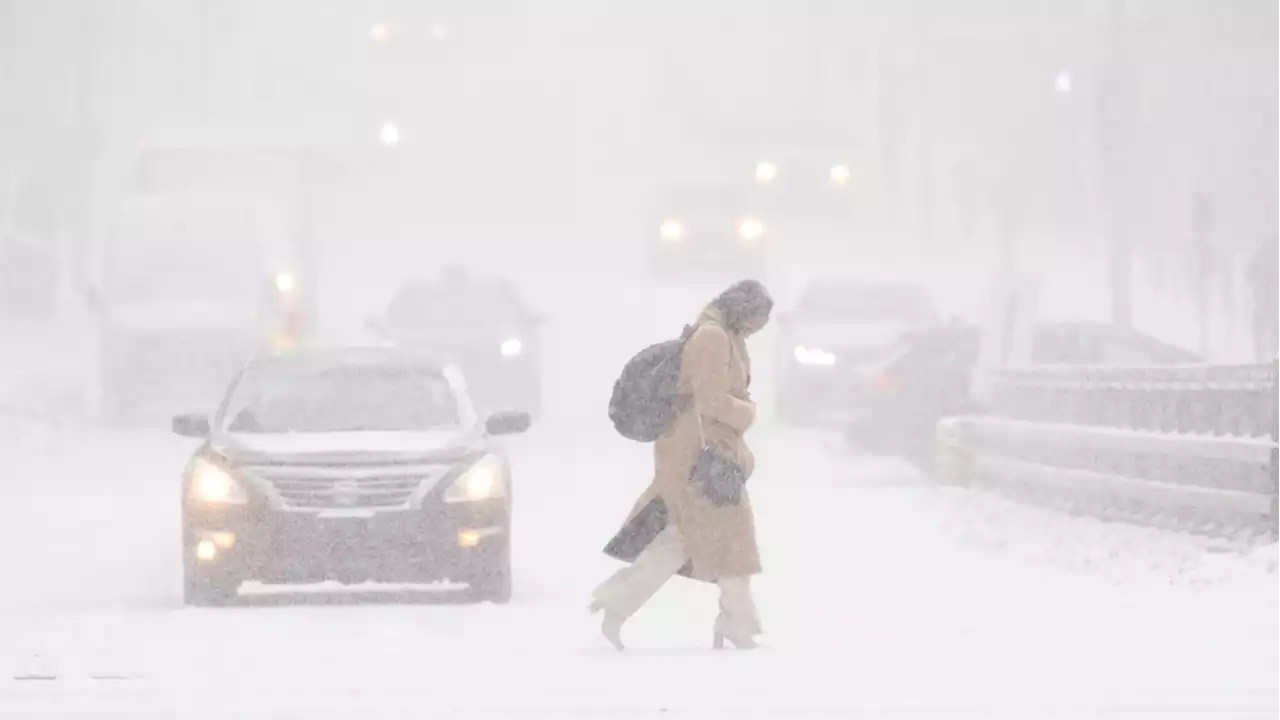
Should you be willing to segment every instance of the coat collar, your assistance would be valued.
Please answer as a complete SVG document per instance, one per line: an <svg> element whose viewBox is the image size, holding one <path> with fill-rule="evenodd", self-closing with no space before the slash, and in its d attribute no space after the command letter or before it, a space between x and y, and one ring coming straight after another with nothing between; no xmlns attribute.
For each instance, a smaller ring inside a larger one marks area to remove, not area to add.
<svg viewBox="0 0 1280 720"><path fill-rule="evenodd" d="M696 321L695 325L710 324L717 325L727 332L729 331L724 319L723 313L713 305L708 304L700 313Z"/></svg>

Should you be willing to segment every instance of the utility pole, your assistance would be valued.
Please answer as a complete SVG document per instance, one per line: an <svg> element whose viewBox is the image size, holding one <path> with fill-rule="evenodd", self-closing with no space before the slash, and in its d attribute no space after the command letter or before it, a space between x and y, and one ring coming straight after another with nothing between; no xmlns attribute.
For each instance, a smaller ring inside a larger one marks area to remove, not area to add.
<svg viewBox="0 0 1280 720"><path fill-rule="evenodd" d="M1192 237L1195 249L1195 263L1194 276L1197 310L1199 317L1199 349L1202 356L1209 358L1212 344L1211 295L1214 265L1211 243L1211 208L1209 199L1203 192L1198 191L1192 194L1191 215L1191 225Z"/></svg>
<svg viewBox="0 0 1280 720"><path fill-rule="evenodd" d="M1134 131L1135 99L1137 88L1134 75L1136 70L1129 34L1126 0L1110 0L1103 29L1105 54L1100 81L1098 100L1099 146L1109 248L1109 282L1111 293L1111 314L1113 323L1124 328L1132 327L1132 300L1131 296L1133 241L1132 210L1133 146L1137 139Z"/></svg>

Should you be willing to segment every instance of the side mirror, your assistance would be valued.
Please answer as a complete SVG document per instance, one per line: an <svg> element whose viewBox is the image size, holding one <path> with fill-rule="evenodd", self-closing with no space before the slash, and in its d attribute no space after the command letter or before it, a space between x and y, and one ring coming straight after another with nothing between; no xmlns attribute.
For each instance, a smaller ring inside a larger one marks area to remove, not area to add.
<svg viewBox="0 0 1280 720"><path fill-rule="evenodd" d="M530 428L532 421L531 415L525 412L511 411L504 411L491 414L485 421L485 430L488 435L498 436L524 433Z"/></svg>
<svg viewBox="0 0 1280 720"><path fill-rule="evenodd" d="M202 414L185 414L174 417L172 423L172 429L175 434L186 437L205 438L210 432L210 425L208 417Z"/></svg>

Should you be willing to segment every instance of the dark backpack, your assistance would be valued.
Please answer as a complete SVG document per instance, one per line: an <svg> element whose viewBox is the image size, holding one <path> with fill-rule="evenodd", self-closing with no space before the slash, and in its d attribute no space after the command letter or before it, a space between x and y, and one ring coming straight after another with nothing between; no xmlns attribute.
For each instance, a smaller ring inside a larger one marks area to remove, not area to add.
<svg viewBox="0 0 1280 720"><path fill-rule="evenodd" d="M694 332L694 326L686 326L680 338L651 345L640 352L627 362L613 388L609 406L609 416L618 432L626 438L641 442L652 442L658 439L674 421L681 409L678 391L682 354L685 344Z"/></svg>

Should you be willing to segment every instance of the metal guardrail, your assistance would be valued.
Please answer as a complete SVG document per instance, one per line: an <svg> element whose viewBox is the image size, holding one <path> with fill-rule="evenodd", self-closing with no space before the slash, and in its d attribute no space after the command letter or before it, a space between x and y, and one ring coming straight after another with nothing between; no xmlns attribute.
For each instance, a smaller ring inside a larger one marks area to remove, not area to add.
<svg viewBox="0 0 1280 720"><path fill-rule="evenodd" d="M987 373L988 404L993 413L1002 417L1043 422L1058 422L1188 434L1198 433L1222 436L1277 437L1277 364L1221 366L1200 365L1163 367L1083 367L1047 366L1000 369Z"/></svg>
<svg viewBox="0 0 1280 720"><path fill-rule="evenodd" d="M1058 367L1002 369L990 375L989 414L949 418L939 424L939 476L947 482L988 486L1015 495L1105 517L1218 534L1277 534L1276 364L1251 366L1200 366L1169 368Z"/></svg>

